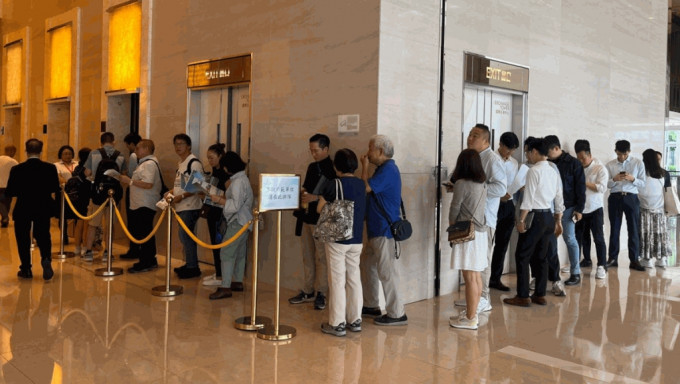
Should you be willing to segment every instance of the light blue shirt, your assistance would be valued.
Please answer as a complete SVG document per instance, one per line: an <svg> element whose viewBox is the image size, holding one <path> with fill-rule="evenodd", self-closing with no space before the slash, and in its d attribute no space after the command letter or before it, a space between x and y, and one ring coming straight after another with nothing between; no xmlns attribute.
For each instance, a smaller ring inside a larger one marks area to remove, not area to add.
<svg viewBox="0 0 680 384"><path fill-rule="evenodd" d="M644 164L641 160L629 156L623 163L620 162L616 159L612 160L605 165L609 174L607 185L611 193L624 192L629 193L638 194L640 189L644 188L645 184L646 174ZM627 180L618 181L614 181L613 177L623 171L624 171L634 176L635 180L631 182Z"/></svg>
<svg viewBox="0 0 680 384"><path fill-rule="evenodd" d="M230 178L231 182L225 194L226 201L223 210L223 214L228 224L236 220L240 225L244 225L253 218L252 212L253 200L253 192L249 181L244 170L236 173Z"/></svg>
<svg viewBox="0 0 680 384"><path fill-rule="evenodd" d="M496 228L498 210L500 202L500 198L506 194L507 190L506 174L504 164L500 156L489 147L481 152L480 155L484 171L486 175L487 195L485 214L486 225L491 228Z"/></svg>

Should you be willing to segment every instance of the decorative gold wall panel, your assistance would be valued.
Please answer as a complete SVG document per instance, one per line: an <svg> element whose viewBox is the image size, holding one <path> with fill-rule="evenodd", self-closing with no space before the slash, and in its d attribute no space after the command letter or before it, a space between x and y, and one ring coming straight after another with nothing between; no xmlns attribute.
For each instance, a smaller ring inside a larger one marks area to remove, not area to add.
<svg viewBox="0 0 680 384"><path fill-rule="evenodd" d="M109 25L108 70L108 91L136 89L140 87L141 30L141 3L136 2L131 4L114 9L110 14Z"/></svg>
<svg viewBox="0 0 680 384"><path fill-rule="evenodd" d="M22 56L23 44L18 42L5 47L6 63L6 70L5 99L6 104L16 104L21 102L22 88Z"/></svg>
<svg viewBox="0 0 680 384"><path fill-rule="evenodd" d="M71 25L67 25L53 30L49 32L50 36L50 98L58 98L70 96L71 89L72 55L72 29Z"/></svg>

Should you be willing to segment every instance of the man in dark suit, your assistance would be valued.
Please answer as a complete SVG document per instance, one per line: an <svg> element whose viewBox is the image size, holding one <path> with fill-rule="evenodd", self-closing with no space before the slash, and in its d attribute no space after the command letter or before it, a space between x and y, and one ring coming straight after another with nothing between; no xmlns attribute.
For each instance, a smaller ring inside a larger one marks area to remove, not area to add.
<svg viewBox="0 0 680 384"><path fill-rule="evenodd" d="M11 169L6 192L7 198L17 197L17 201L12 215L14 222L15 235L21 264L18 274L19 278L32 278L30 244L31 246L31 225L33 225L33 236L36 240L41 256L41 263L43 270L43 279L50 280L54 275L51 263L51 250L50 219L54 201L52 197L52 193L59 193L60 189L57 171L55 165L40 160L43 144L40 140L33 138L26 141L26 150L28 159L24 162L15 166Z"/></svg>

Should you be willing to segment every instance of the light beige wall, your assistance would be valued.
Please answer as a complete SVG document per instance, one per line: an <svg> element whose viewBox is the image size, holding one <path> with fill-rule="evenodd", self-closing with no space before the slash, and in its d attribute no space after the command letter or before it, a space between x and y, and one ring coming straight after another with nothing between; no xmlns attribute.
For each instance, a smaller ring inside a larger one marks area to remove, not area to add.
<svg viewBox="0 0 680 384"><path fill-rule="evenodd" d="M359 154L366 151L368 138L376 132L376 115L378 56L379 1L321 2L310 0L302 1L252 2L247 5L212 1L178 0L168 7L156 1L154 16L153 60L151 74L151 86L154 90L150 106L151 133L157 144L157 153L166 170L175 169L176 157L171 146L172 135L186 130L187 108L186 65L195 61L252 53L252 132L250 174L254 187L260 173L296 173L304 175L307 166L312 160L308 147L308 138L316 132L328 134L331 139L331 152L346 146ZM295 220L290 212L283 212L282 286L298 290L302 285L302 264L300 242L294 235ZM260 253L264 280L273 281L275 245L275 213L266 213L265 228L260 235ZM337 131L338 114L360 114L361 126L359 135L340 135ZM205 154L197 154L202 158L206 165ZM166 180L171 177L166 171Z"/></svg>

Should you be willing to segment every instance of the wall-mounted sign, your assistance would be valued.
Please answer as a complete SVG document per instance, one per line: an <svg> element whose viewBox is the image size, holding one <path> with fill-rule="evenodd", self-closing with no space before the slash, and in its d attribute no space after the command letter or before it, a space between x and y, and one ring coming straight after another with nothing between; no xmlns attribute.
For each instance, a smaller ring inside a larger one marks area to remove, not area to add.
<svg viewBox="0 0 680 384"><path fill-rule="evenodd" d="M525 92L528 92L529 71L528 68L518 66L493 60L482 56L467 53L465 54L464 73L465 81L469 83L479 84Z"/></svg>
<svg viewBox="0 0 680 384"><path fill-rule="evenodd" d="M338 115L338 133L359 133L359 127L360 115L356 114L354 115Z"/></svg>
<svg viewBox="0 0 680 384"><path fill-rule="evenodd" d="M260 189L259 212L278 210L290 210L299 208L300 200L300 175L290 174L260 174Z"/></svg>
<svg viewBox="0 0 680 384"><path fill-rule="evenodd" d="M199 88L247 82L251 80L251 55L247 55L237 57L206 61L189 64L187 70L187 84L188 88Z"/></svg>

